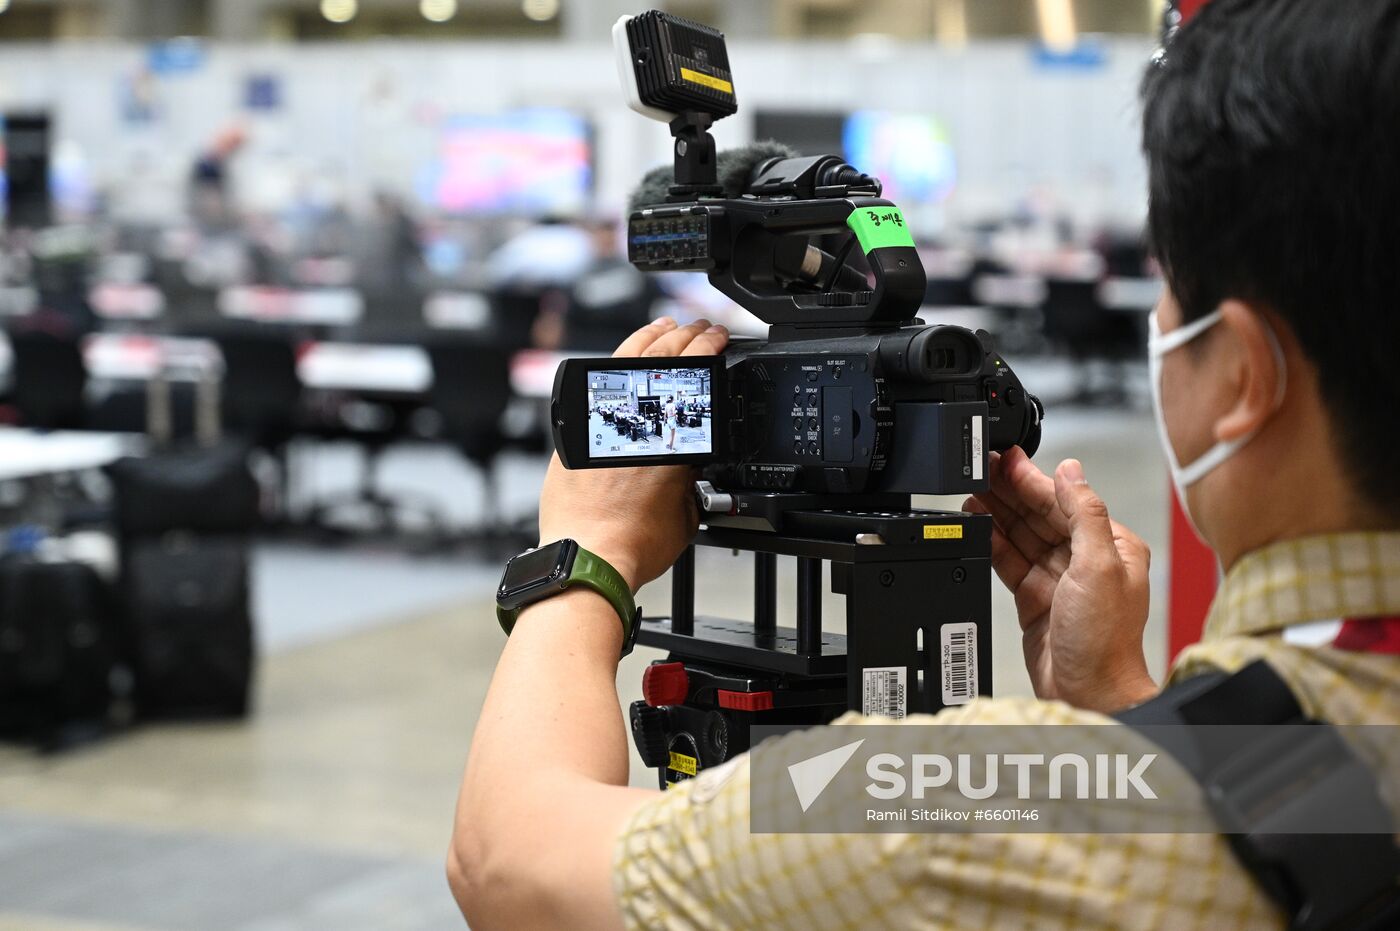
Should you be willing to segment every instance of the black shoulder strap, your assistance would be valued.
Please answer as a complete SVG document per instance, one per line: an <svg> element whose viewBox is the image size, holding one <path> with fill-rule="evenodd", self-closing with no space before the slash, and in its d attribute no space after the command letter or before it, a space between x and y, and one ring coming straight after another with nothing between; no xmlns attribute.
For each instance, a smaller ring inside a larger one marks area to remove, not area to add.
<svg viewBox="0 0 1400 931"><path fill-rule="evenodd" d="M1297 728L1277 729L1259 728L1255 740L1241 744L1239 729L1231 729L1227 740L1212 740L1209 728L1171 728L1143 732L1174 757L1201 784L1216 821L1241 864L1290 918L1290 928L1305 931L1400 928L1400 849L1395 844L1392 815L1381 799L1374 774L1353 754L1332 726L1307 718L1286 682L1265 661L1256 661L1233 675L1209 672L1164 690L1157 698L1116 715L1120 722L1139 729L1153 725L1233 725L1306 724L1308 737L1300 742ZM1301 827L1344 805L1353 812L1361 805L1369 820L1393 826L1384 833L1352 834L1297 833Z"/></svg>

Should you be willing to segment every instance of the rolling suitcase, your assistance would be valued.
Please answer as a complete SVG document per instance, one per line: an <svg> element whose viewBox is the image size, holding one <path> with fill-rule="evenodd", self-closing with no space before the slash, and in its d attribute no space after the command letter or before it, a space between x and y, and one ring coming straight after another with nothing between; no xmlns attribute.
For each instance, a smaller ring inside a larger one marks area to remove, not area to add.
<svg viewBox="0 0 1400 931"><path fill-rule="evenodd" d="M248 546L242 539L171 534L133 542L127 547L123 569L124 609L139 712L157 717L223 715L243 716L248 709L255 659L250 601Z"/></svg>
<svg viewBox="0 0 1400 931"><path fill-rule="evenodd" d="M0 733L52 746L78 739L77 734L104 728L112 700L111 683L116 654L113 615L108 589L91 565L74 562L41 562L28 555L8 555L0 559Z"/></svg>

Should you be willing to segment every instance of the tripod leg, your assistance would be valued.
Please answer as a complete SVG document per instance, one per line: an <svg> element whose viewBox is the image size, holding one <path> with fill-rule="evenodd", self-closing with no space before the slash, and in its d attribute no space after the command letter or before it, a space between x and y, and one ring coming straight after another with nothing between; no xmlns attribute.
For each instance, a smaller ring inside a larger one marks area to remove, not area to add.
<svg viewBox="0 0 1400 931"><path fill-rule="evenodd" d="M822 560L814 557L799 557L797 563L797 651L802 654L817 655L821 654L821 604Z"/></svg>
<svg viewBox="0 0 1400 931"><path fill-rule="evenodd" d="M693 635L694 623L695 548L692 544L679 556L672 569L672 604L671 629L674 634Z"/></svg>
<svg viewBox="0 0 1400 931"><path fill-rule="evenodd" d="M755 566L754 587L754 625L756 634L770 636L776 633L776 556L771 553L755 552L754 557Z"/></svg>

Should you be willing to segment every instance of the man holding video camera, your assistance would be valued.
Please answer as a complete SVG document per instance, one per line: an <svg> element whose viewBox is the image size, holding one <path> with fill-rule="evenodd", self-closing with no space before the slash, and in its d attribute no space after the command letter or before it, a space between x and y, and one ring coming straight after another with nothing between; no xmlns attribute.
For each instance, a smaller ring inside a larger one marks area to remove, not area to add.
<svg viewBox="0 0 1400 931"><path fill-rule="evenodd" d="M1400 724L1400 445L1392 430L1400 392L1393 356L1400 347L1400 169L1400 0L1213 0L1150 68L1143 87L1153 242L1170 287L1155 316L1150 354L1162 437L1184 505L1226 571L1201 643L1182 654L1168 680L1265 659L1312 717L1335 724ZM572 588L522 611L499 665L471 748L449 860L451 886L473 928L580 927L1280 927L1286 917L1216 835L964 834L754 835L749 832L749 767L743 756L663 793L627 787L627 737L618 713L614 672L625 634L610 600ZM993 565L1016 599L1028 671L1040 700L984 699L912 724L1098 723L1159 693L1142 656L1150 555L1139 537L1115 522L1074 459L1046 475L1016 448L995 462L991 490L966 504L994 518ZM541 495L541 541L570 538L609 564L633 591L670 568L698 526L687 468L565 471L554 461ZM723 328L661 320L635 333L617 351L619 356L709 355L723 351ZM1392 791L1400 773L1375 774Z"/></svg>

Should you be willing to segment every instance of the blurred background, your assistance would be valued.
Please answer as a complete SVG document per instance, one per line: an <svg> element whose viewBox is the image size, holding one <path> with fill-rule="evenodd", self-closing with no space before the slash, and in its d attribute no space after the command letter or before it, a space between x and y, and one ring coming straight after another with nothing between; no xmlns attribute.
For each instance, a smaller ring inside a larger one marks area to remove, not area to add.
<svg viewBox="0 0 1400 931"><path fill-rule="evenodd" d="M641 276L627 264L622 230L628 194L647 170L670 159L668 131L625 108L609 41L613 21L646 7L616 0L0 0L0 669L0 928L451 928L460 924L441 872L460 769L502 639L492 601L503 560L529 544L548 445L542 414L559 358L608 351L628 332L662 313L760 335L764 327L692 275ZM1138 148L1137 82L1157 43L1163 0L689 0L655 5L726 32L741 110L714 128L720 149L775 138L807 154L835 153L881 179L912 224L929 277L923 319L986 328L1047 409L1041 465L1076 455L1113 510L1157 551L1148 650L1154 673L1164 672L1168 484L1152 426L1145 359L1146 315L1162 290L1142 243L1146 180ZM748 618L750 560L701 550L696 584L700 611ZM996 591L996 693L1029 695L1012 601ZM618 671L622 707L639 697L641 670L662 654L640 647ZM779 616L792 617L795 569L779 560ZM649 615L666 612L670 583L664 578L638 596ZM827 593L827 629L844 630L842 598ZM633 784L656 784L634 757ZM569 689L541 669L541 689Z"/></svg>

